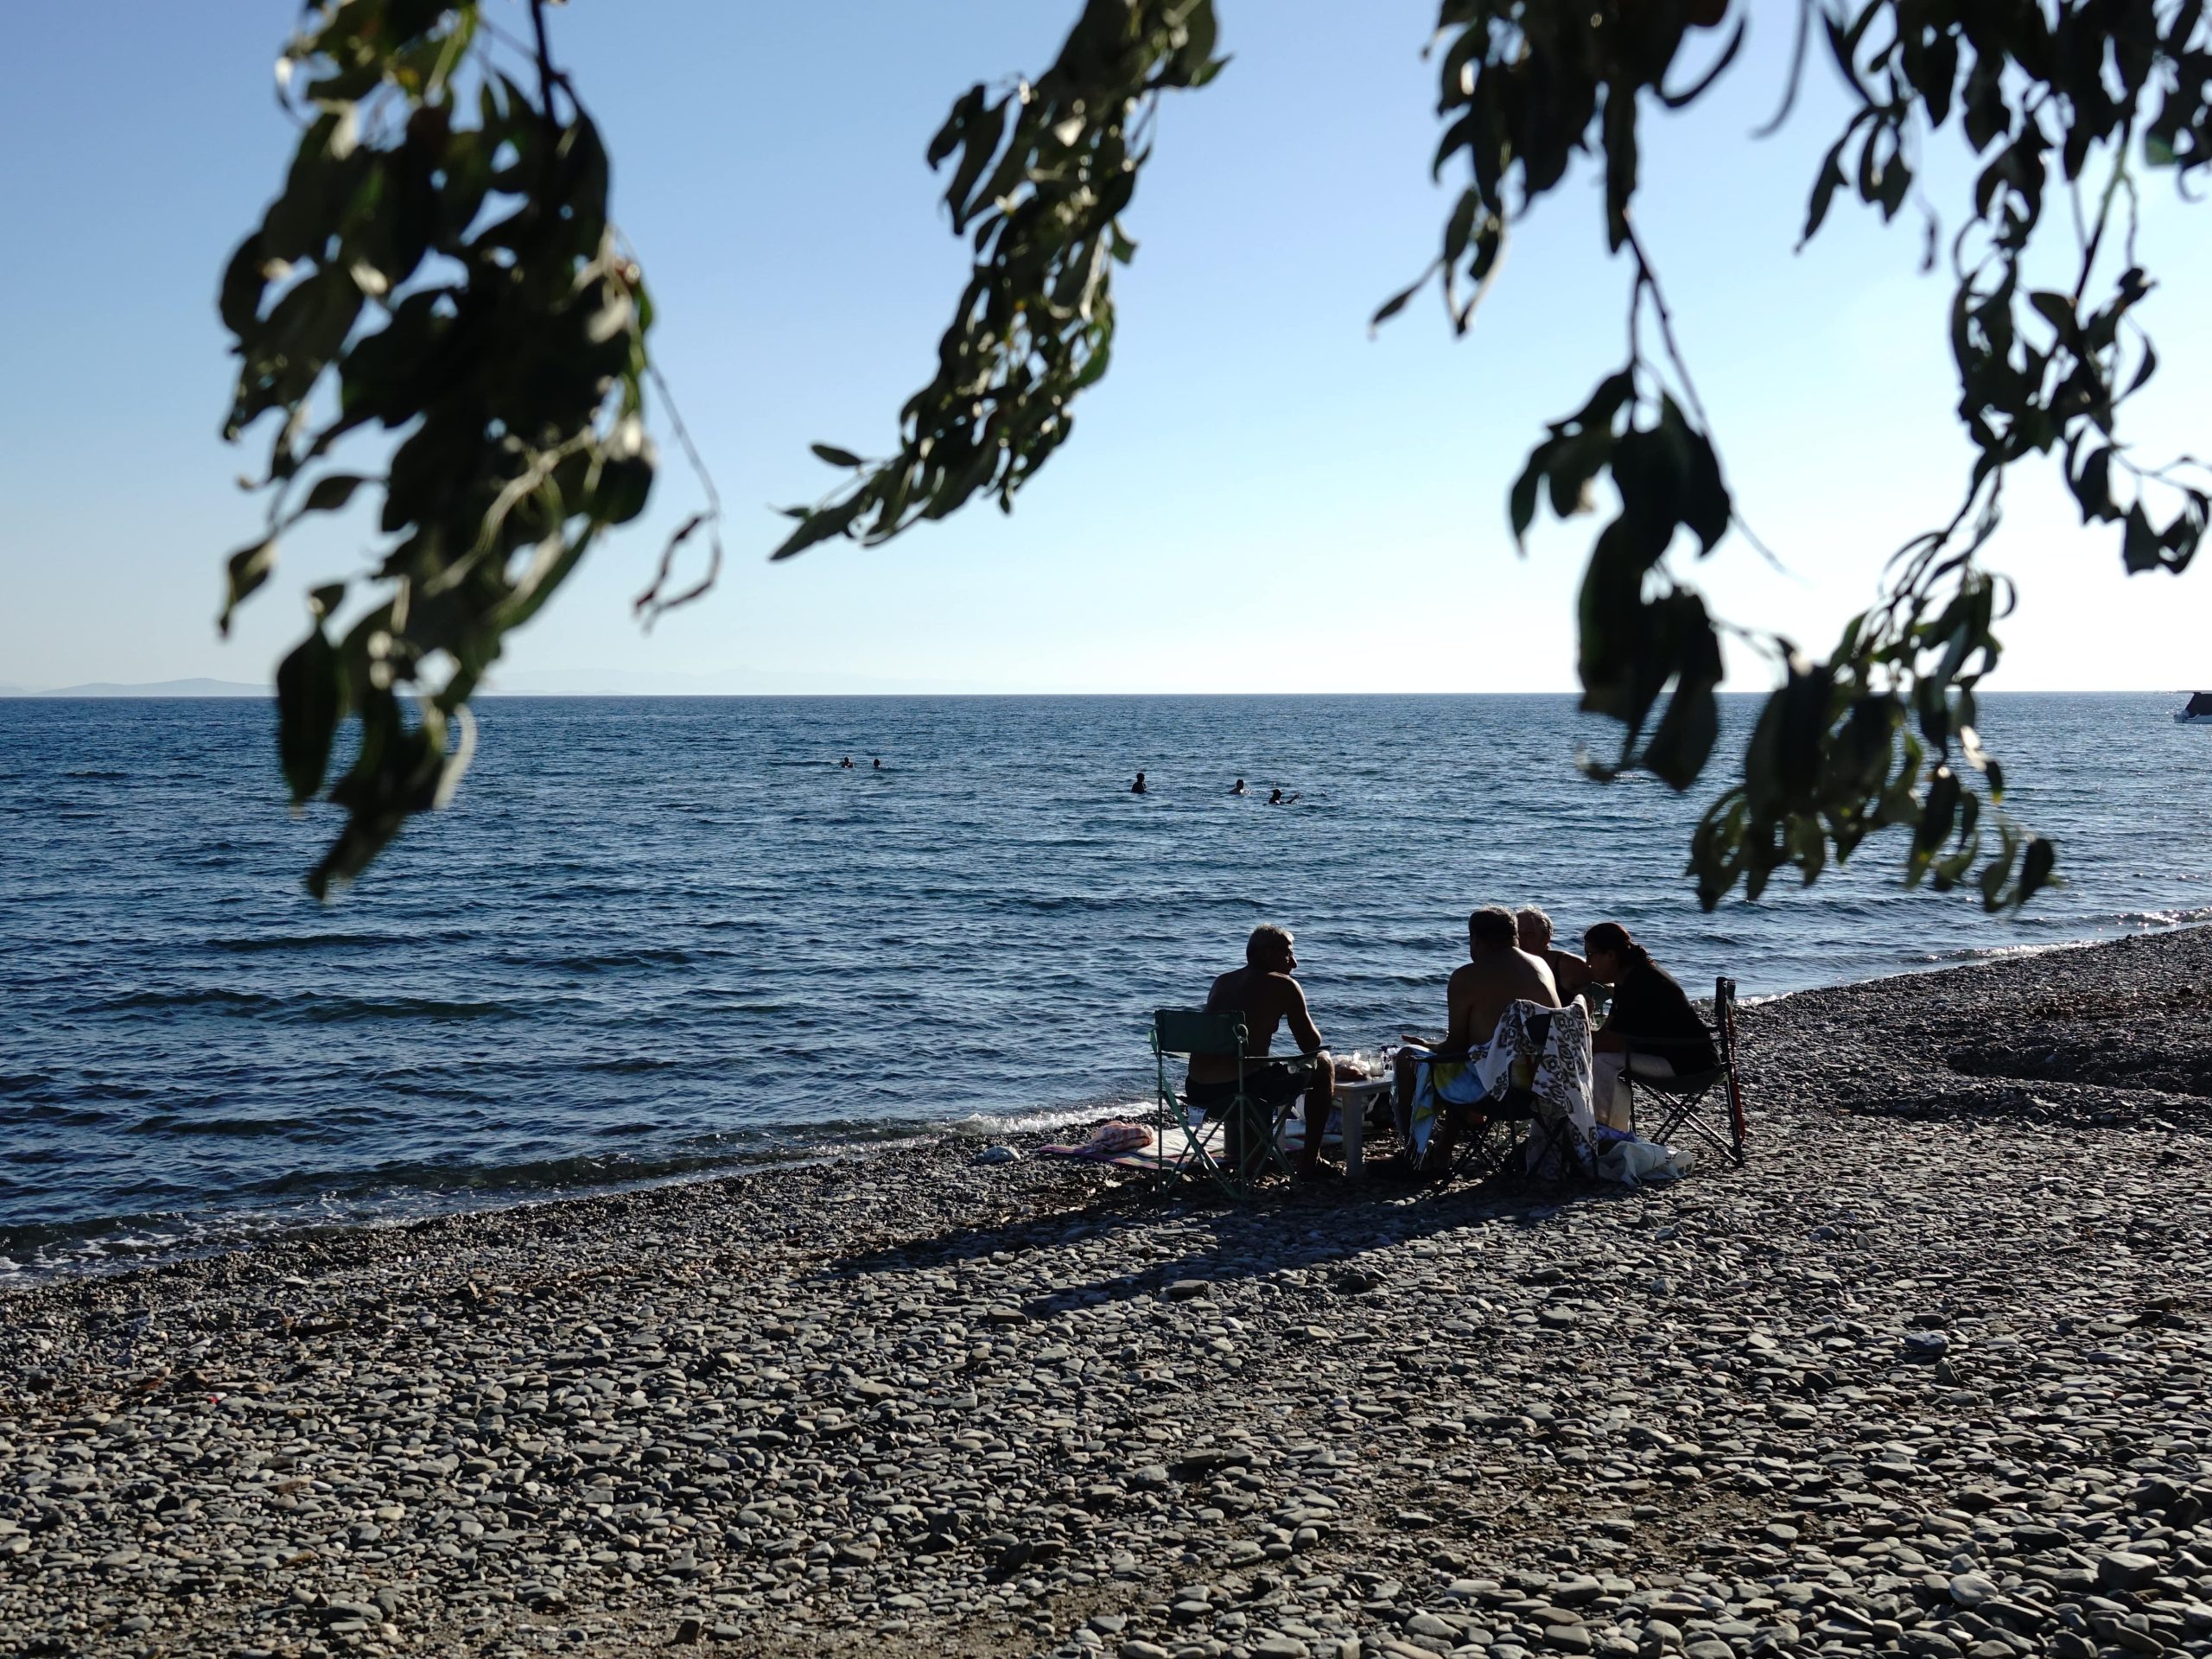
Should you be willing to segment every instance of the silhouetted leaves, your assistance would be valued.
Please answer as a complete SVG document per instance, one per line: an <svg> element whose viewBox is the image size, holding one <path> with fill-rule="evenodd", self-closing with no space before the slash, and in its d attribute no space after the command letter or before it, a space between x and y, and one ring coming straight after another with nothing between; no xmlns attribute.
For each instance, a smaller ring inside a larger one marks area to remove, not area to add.
<svg viewBox="0 0 2212 1659"><path fill-rule="evenodd" d="M327 790L348 821L309 883L318 893L359 872L410 815L441 802L457 782L467 750L448 741L504 639L544 604L606 527L633 519L645 506L658 466L641 418L650 304L638 269L620 249L607 223L608 160L593 124L556 74L528 92L480 51L476 6L416 0L320 0L284 55L308 118L283 190L226 267L218 305L241 365L226 432L234 438L264 414L282 414L268 456L269 536L230 559L222 620L268 577L280 534L306 515L341 511L366 484L384 490L375 608L334 634L342 584L316 591L314 628L277 670L279 758L296 804L322 792L340 726L357 721L361 740L351 767ZM407 431L381 477L315 469L346 435L372 424Z"/></svg>
<svg viewBox="0 0 2212 1659"><path fill-rule="evenodd" d="M1708 906L1738 885L1753 898L1784 864L1811 880L1885 825L1911 830L1905 879L1945 890L1967 876L1984 851L1983 802L2001 798L2004 773L1975 733L1973 686L1997 662L2000 587L1977 569L1974 556L1995 529L2005 470L2022 457L2059 451L2084 522L2120 522L2123 562L2132 572L2185 568L2212 518L2212 480L2192 465L2145 474L2114 436L2118 407L2156 371L2156 355L2129 315L2151 283L2131 265L2099 294L2100 256L2133 240L2129 135L2144 130L2143 161L2185 171L2212 163L2212 22L2204 6L1986 7L1961 0L1808 0L1802 20L1816 27L1854 102L1812 181L1802 238L1817 234L1846 187L1890 221L1916 189L1918 132L1942 127L1959 108L1967 142L1985 158L1973 185L1974 235L1961 235L1951 332L1962 423L1977 450L1965 503L1952 523L1899 552L1880 603L1854 620L1826 665L1781 651L1786 670L1747 747L1742 782L1716 802L1697 834L1691 866ZM1594 480L1610 475L1620 511L1598 531L1577 602L1583 706L1624 723L1620 757L1586 769L1603 779L1642 767L1684 789L1700 776L1713 741L1707 672L1718 683L1718 643L1701 603L1668 577L1669 545L1686 526L1707 554L1728 531L1734 511L1710 436L1676 406L1688 376L1632 214L1641 162L1637 100L1649 92L1669 110L1696 101L1734 60L1746 12L1707 70L1675 92L1665 82L1697 30L1725 22L1725 6L1580 7L1521 0L1445 0L1439 10L1439 173L1460 160L1467 173L1438 259L1455 329L1467 323L1451 283L1495 257L1470 227L1524 213L1563 180L1576 149L1601 163L1608 245L1632 257L1629 363L1579 415L1552 425L1510 488L1507 520L1520 547L1546 501L1562 518L1591 508ZM2021 268L2057 177L2083 181L2107 162L2072 284L2031 289ZM2050 851L2000 822L1999 844L1978 879L1993 907L2021 903L2048 881ZM1639 331L1649 302L1664 335L1665 365L1646 359ZM2152 486L2171 494L2171 514L2161 523L2140 498ZM1648 742L1641 735L1667 687L1674 695ZM1400 311L1427 276L1378 312L1377 322ZM1932 264L1936 218L1923 207Z"/></svg>
<svg viewBox="0 0 2212 1659"><path fill-rule="evenodd" d="M322 790L338 727L359 722L358 759L327 791L350 816L314 885L353 874L407 818L448 794L467 756L467 699L513 628L534 615L604 530L644 511L658 467L640 417L651 299L607 226L607 154L564 79L537 64L528 92L478 51L476 5L412 0L317 0L285 59L302 129L283 190L225 268L217 304L241 359L229 435L275 411L268 533L227 562L223 620L269 577L282 531L305 513L340 511L368 482L385 492L373 608L334 632L343 588L317 590L314 631L279 671L281 756L296 800ZM1965 0L1805 0L1785 114L1817 22L1851 105L1812 182L1802 235L1816 235L1846 188L1891 221L1919 194L1923 144L1952 119L1979 160L1955 263L1948 340L1973 462L1955 517L1896 553L1877 603L1853 620L1824 664L1768 640L1783 674L1749 738L1740 779L1710 807L1694 839L1690 868L1707 906L1792 867L1808 882L1884 828L1909 841L1904 879L1942 890L1971 880L1992 909L2017 906L2056 880L2053 848L2002 817L2003 770L1979 738L1974 686L1997 664L2009 591L1977 566L2014 462L2055 454L2085 523L2113 524L2130 572L2185 569L2212 522L2212 477L2193 461L2147 469L2119 435L2120 410L2158 366L2133 313L2152 285L2133 259L2137 162L2184 180L2212 164L2212 10L2197 3L1990 6ZM1437 277L1452 328L1464 333L1498 267L1510 224L1593 157L1609 246L1631 264L1628 361L1531 451L1506 504L1517 547L1546 504L1562 518L1616 504L1596 535L1577 601L1584 706L1622 722L1622 750L1592 775L1646 770L1681 791L1701 777L1717 741L1721 626L1669 568L1684 530L1709 555L1735 522L1734 504L1636 219L1646 94L1669 111L1696 102L1737 62L1749 5L1441 0L1435 46L1441 131L1433 168L1465 170L1429 270L1375 312L1379 326ZM794 518L777 559L840 537L875 544L986 494L1004 507L1071 432L1071 402L1105 373L1116 326L1109 271L1135 251L1119 224L1149 151L1149 115L1163 92L1203 86L1221 70L1213 0L1085 0L1055 62L1037 81L963 93L928 147L952 225L975 252L931 379L901 410L896 452L880 462L825 443L814 454L850 475ZM2051 200L2079 204L2079 270L2035 287L2024 273ZM372 424L403 434L384 479L316 470L346 435ZM1919 200L1932 264L1937 215Z"/></svg>
<svg viewBox="0 0 2212 1659"><path fill-rule="evenodd" d="M1003 509L1071 431L1071 402L1107 370L1115 324L1109 270L1135 251L1118 226L1148 153L1140 118L1163 91L1203 86L1219 70L1212 0L1088 0L1054 63L1042 76L994 99L981 85L958 99L927 151L932 168L959 156L944 195L955 232L972 232L976 264L938 348L938 372L901 410L899 449L886 461L865 464L844 449L815 445L820 459L861 472L814 508L796 510L798 522L772 556L785 559L835 537L880 544L921 520L941 518L979 494L995 497Z"/></svg>

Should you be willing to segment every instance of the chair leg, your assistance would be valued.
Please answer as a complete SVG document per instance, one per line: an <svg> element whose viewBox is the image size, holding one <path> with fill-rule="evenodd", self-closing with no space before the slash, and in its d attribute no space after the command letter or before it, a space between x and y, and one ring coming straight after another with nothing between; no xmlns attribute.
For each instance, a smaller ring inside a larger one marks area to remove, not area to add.
<svg viewBox="0 0 2212 1659"><path fill-rule="evenodd" d="M1217 1156L1211 1143L1215 1129L1221 1129L1224 1154L1228 1151L1228 1128L1226 1116L1192 1107L1179 1100L1164 1100L1156 1128L1160 1154L1154 1178L1154 1196L1161 1199L1185 1179L1211 1179L1218 1185L1228 1185L1223 1158Z"/></svg>
<svg viewBox="0 0 2212 1659"><path fill-rule="evenodd" d="M1711 1121L1703 1109L1712 1091L1672 1103L1655 1139L1663 1144L1687 1128L1738 1167L1745 1166L1745 1156L1742 1141L1733 1131L1732 1122L1726 1131Z"/></svg>

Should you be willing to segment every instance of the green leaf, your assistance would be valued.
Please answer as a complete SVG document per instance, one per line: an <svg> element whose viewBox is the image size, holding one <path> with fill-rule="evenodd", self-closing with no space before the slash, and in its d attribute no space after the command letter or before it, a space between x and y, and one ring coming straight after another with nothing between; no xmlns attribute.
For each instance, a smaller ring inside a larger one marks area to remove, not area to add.
<svg viewBox="0 0 2212 1659"><path fill-rule="evenodd" d="M810 511L798 524L771 554L771 561L780 561L792 556L821 542L846 533L864 502L860 497L831 508Z"/></svg>
<svg viewBox="0 0 2212 1659"><path fill-rule="evenodd" d="M1374 314L1370 323L1370 333L1384 322L1399 314L1416 294L1427 284L1433 268L1431 272L1424 272L1421 278L1389 298Z"/></svg>
<svg viewBox="0 0 2212 1659"><path fill-rule="evenodd" d="M2109 473L2113 450L2110 445L2094 448L2069 482L2086 523L2092 519L2107 520L2117 516L2110 492Z"/></svg>
<svg viewBox="0 0 2212 1659"><path fill-rule="evenodd" d="M2140 574L2159 569L2164 562L2160 539L2152 527L2144 508L2139 502L2131 508L2126 520L2122 550L2123 563L2129 575Z"/></svg>
<svg viewBox="0 0 2212 1659"><path fill-rule="evenodd" d="M1732 500L1723 479L1717 454L1707 434L1693 431L1690 435L1689 464L1684 480L1682 519L1700 542L1700 556L1709 554L1725 535L1732 518Z"/></svg>
<svg viewBox="0 0 2212 1659"><path fill-rule="evenodd" d="M1915 836L1915 854L1923 859L1934 853L1951 835L1956 820L1962 789L1955 774L1947 766L1939 765L1931 774L1920 821Z"/></svg>
<svg viewBox="0 0 2212 1659"><path fill-rule="evenodd" d="M297 516L321 512L334 512L344 507L359 486L371 480L362 475L346 474L331 474L320 478L311 488Z"/></svg>
<svg viewBox="0 0 2212 1659"><path fill-rule="evenodd" d="M279 665L276 677L278 707L277 744L281 766L295 806L306 803L320 791L326 777L337 727L345 712L346 695L339 654L319 625Z"/></svg>
<svg viewBox="0 0 2212 1659"><path fill-rule="evenodd" d="M967 124L983 109L987 100L986 88L980 83L974 86L954 104L946 121L932 139L926 154L927 163L933 171L959 146Z"/></svg>
<svg viewBox="0 0 2212 1659"><path fill-rule="evenodd" d="M650 449L637 454L607 459L601 467L596 494L591 505L592 515L605 524L624 524L638 517L645 509L656 474L655 458Z"/></svg>
<svg viewBox="0 0 2212 1659"><path fill-rule="evenodd" d="M1014 99L1002 99L997 106L978 111L969 119L962 135L963 157L944 194L956 231L963 230L984 204L969 199L1003 141Z"/></svg>
<svg viewBox="0 0 2212 1659"><path fill-rule="evenodd" d="M1842 155L1857 122L1830 148L1824 160L1809 197L1807 217L1797 247L1801 252L1823 224L1835 194L1847 181L1841 162Z"/></svg>
<svg viewBox="0 0 2212 1659"><path fill-rule="evenodd" d="M1910 188L1913 175L1901 153L1892 153L1883 164L1876 188L1875 200L1880 207L1885 222L1892 219L1904 204Z"/></svg>
<svg viewBox="0 0 2212 1659"><path fill-rule="evenodd" d="M226 270L219 289L219 311L222 321L233 335L243 340L255 330L258 319L258 308L268 283L263 270L268 260L258 233L250 235L239 244Z"/></svg>
<svg viewBox="0 0 2212 1659"><path fill-rule="evenodd" d="M1544 480L1544 465L1551 445L1540 445L1532 454L1510 493L1509 516L1517 550L1525 556L1525 538L1536 514L1539 492Z"/></svg>
<svg viewBox="0 0 2212 1659"><path fill-rule="evenodd" d="M813 454L824 462L837 467L857 469L864 464L861 457L841 448L819 442L810 445Z"/></svg>
<svg viewBox="0 0 2212 1659"><path fill-rule="evenodd" d="M232 615L238 605L266 582L274 568L277 544L275 537L270 537L234 552L227 558L225 598L218 620L219 632L227 638Z"/></svg>
<svg viewBox="0 0 2212 1659"><path fill-rule="evenodd" d="M1629 237L1628 214L1637 181L1638 155L1635 87L1631 82L1614 81L1607 89L1603 118L1602 139L1605 167L1605 219L1610 251L1618 251Z"/></svg>
<svg viewBox="0 0 2212 1659"><path fill-rule="evenodd" d="M1667 708L1642 757L1646 767L1677 792L1686 791L1700 777L1716 742L1719 728L1717 699L1714 694L1719 677L1685 676L1669 697ZM1713 647L1717 668L1718 645Z"/></svg>
<svg viewBox="0 0 2212 1659"><path fill-rule="evenodd" d="M2155 349L2147 337L2143 342L2143 356L2137 370L2122 397L2129 397L2142 387L2155 374L2158 361Z"/></svg>
<svg viewBox="0 0 2212 1659"><path fill-rule="evenodd" d="M1964 129L1969 143L1976 152L1980 152L2010 127L2010 111L2005 101L2002 80L2005 55L2002 48L1993 45L1987 49L1980 49L1967 81L1964 103Z"/></svg>
<svg viewBox="0 0 2212 1659"><path fill-rule="evenodd" d="M1551 452L1548 466L1549 499L1554 512L1562 518L1591 511L1590 485L1612 456L1615 441L1609 426L1593 423L1568 438L1555 440L1543 447Z"/></svg>
<svg viewBox="0 0 2212 1659"><path fill-rule="evenodd" d="M2075 307L2068 296L2051 290L2037 290L2030 295L2030 302L2033 308L2048 321L2062 341L2070 338L2075 331L2077 321Z"/></svg>

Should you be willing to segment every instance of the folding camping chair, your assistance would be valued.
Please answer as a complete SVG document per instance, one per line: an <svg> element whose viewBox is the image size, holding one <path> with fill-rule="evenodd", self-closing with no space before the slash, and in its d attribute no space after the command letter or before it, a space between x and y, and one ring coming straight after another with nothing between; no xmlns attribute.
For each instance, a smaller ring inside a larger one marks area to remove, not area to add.
<svg viewBox="0 0 2212 1659"><path fill-rule="evenodd" d="M1433 1135L1421 1155L1412 1161L1415 1173L1443 1182L1466 1177L1480 1181L1501 1175L1524 1183L1533 1172L1567 1160L1564 1121L1548 1122L1537 1114L1532 1077L1519 1076L1517 1067L1500 1092L1469 1104L1439 1099L1440 1112L1451 1130L1449 1148L1440 1153L1438 1135ZM1532 1017L1529 1032L1540 1046L1549 1035L1551 1018L1548 1013ZM1464 1062L1465 1053L1438 1053L1432 1058Z"/></svg>
<svg viewBox="0 0 2212 1659"><path fill-rule="evenodd" d="M1635 1071L1636 1047L1631 1039L1621 1075L1630 1090L1631 1129L1648 1140L1665 1144L1687 1128L1738 1166L1744 1166L1749 1128L1737 1070L1735 1020L1736 985L1732 977L1716 978L1713 1007L1714 1046L1720 1063L1709 1070L1681 1075L1647 1075ZM1637 1123L1640 1095L1652 1095L1656 1127L1647 1132ZM1725 1121L1716 1122L1717 1111L1706 1103L1718 1091L1727 1113Z"/></svg>
<svg viewBox="0 0 2212 1659"><path fill-rule="evenodd" d="M1156 1067L1155 1127L1160 1151L1154 1195L1163 1196L1187 1178L1207 1178L1230 1198L1248 1197L1258 1178L1272 1167L1287 1175L1290 1166L1281 1147L1282 1131L1298 1097L1273 1108L1248 1094L1248 1078L1267 1062L1247 1057L1248 1028L1243 1015L1184 1009L1156 1009L1150 1034ZM1192 1104L1168 1077L1168 1061L1186 1062L1197 1055L1235 1059L1236 1069L1234 1094L1204 1106Z"/></svg>

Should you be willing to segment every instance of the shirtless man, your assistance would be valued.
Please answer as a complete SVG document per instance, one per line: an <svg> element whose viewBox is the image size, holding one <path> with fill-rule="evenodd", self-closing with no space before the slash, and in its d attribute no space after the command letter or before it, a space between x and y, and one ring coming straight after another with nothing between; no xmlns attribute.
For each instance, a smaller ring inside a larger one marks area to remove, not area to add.
<svg viewBox="0 0 2212 1659"><path fill-rule="evenodd" d="M1562 1007L1590 985L1592 977L1585 958L1553 947L1554 927L1550 917L1540 907L1530 905L1516 912L1516 942L1521 951L1542 958L1550 969Z"/></svg>
<svg viewBox="0 0 2212 1659"><path fill-rule="evenodd" d="M1333 1103L1333 1066L1293 972L1297 965L1291 933L1277 925L1263 925L1252 931L1246 948L1247 965L1216 978L1205 1005L1208 1013L1241 1013L1247 1027L1246 1060L1266 1060L1277 1024L1287 1023L1300 1057L1245 1068L1247 1096L1273 1109L1303 1093L1305 1139L1296 1166L1300 1179L1311 1178L1317 1171L1321 1136ZM1231 1057L1194 1055L1190 1063L1187 1092L1192 1105L1211 1106L1234 1096L1238 1067ZM1241 1166L1245 1154L1240 1144L1229 1147L1232 1162Z"/></svg>
<svg viewBox="0 0 2212 1659"><path fill-rule="evenodd" d="M1446 988L1448 1034L1433 1052L1410 1033L1396 1058L1395 1092L1400 1122L1409 1119L1417 1065L1433 1053L1478 1057L1487 1046L1509 1004L1522 999L1555 1008L1561 1001L1550 968L1544 958L1516 946L1514 914L1496 906L1475 911L1469 918L1469 963L1452 972Z"/></svg>

